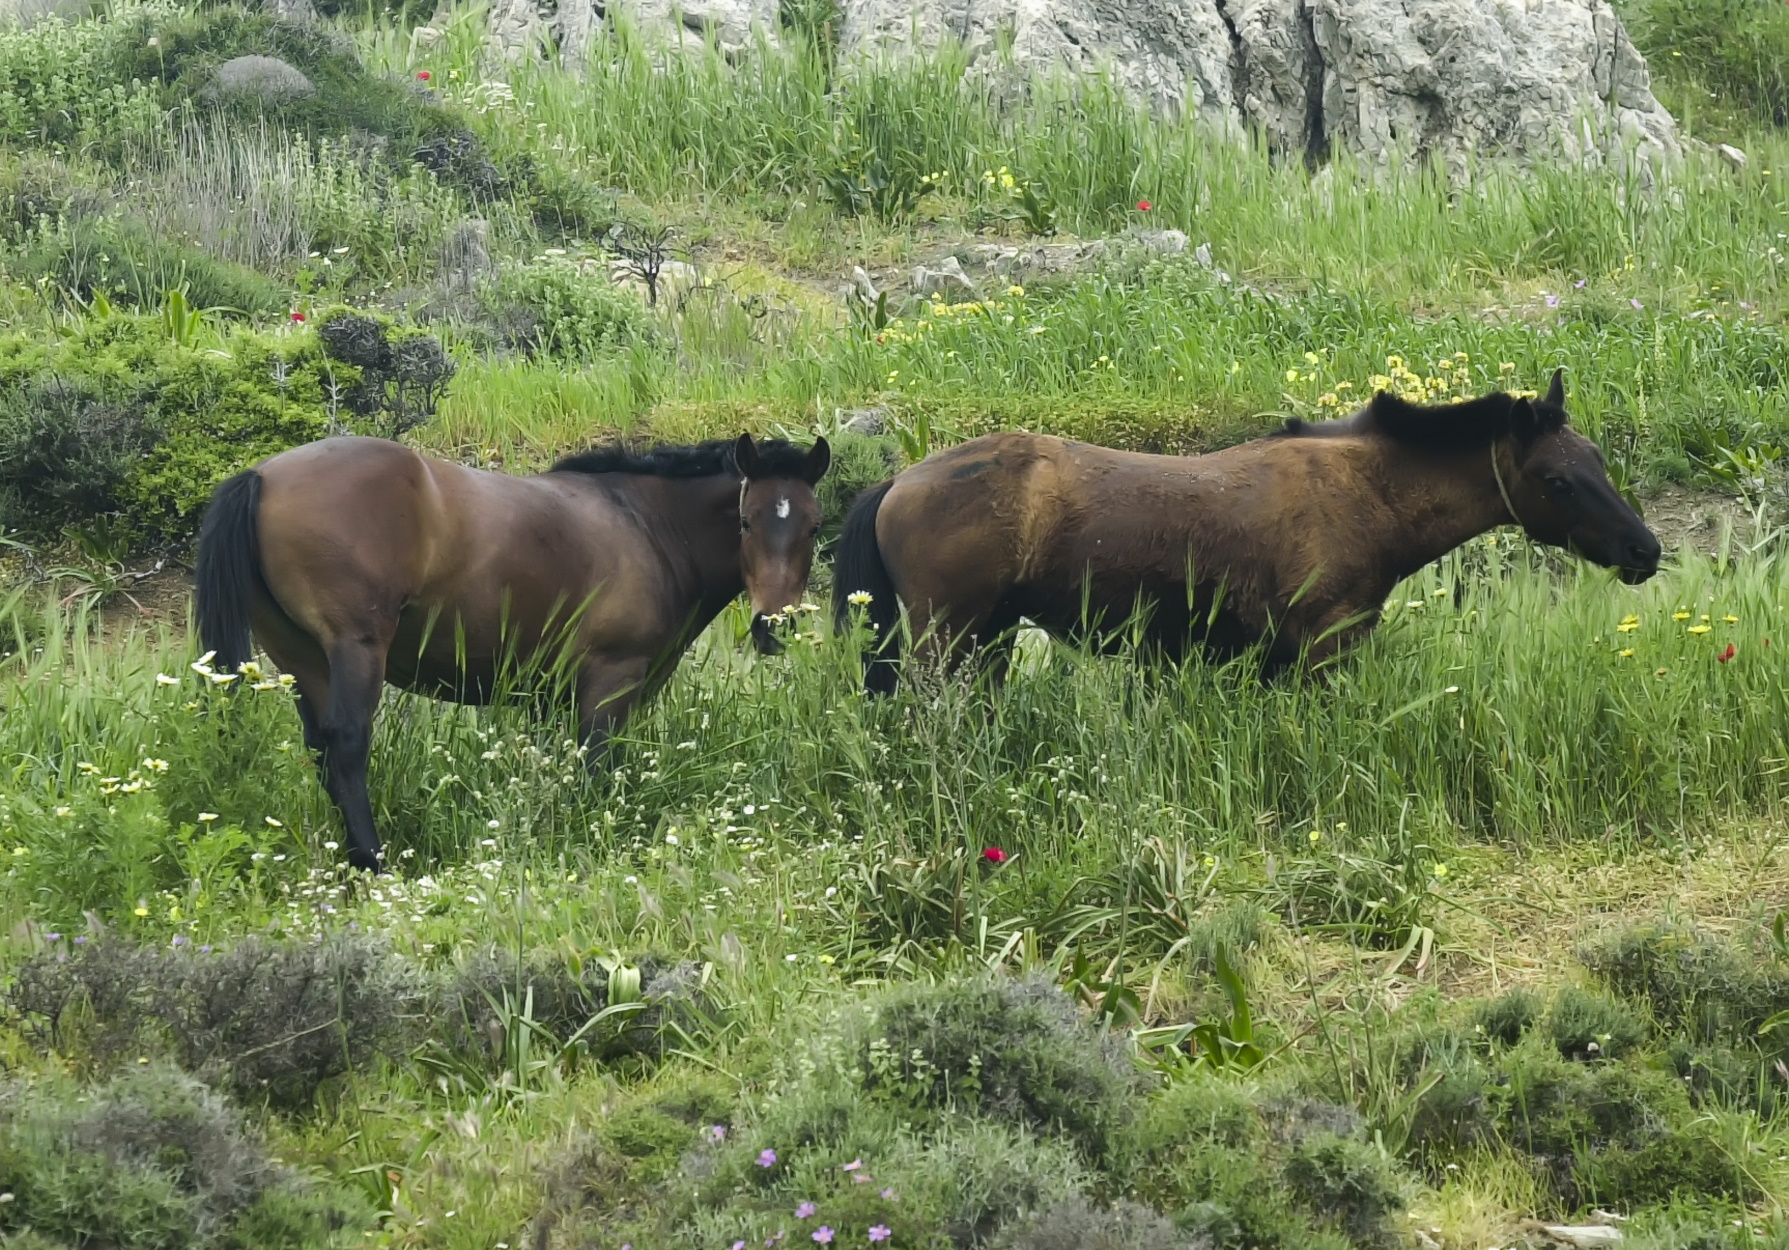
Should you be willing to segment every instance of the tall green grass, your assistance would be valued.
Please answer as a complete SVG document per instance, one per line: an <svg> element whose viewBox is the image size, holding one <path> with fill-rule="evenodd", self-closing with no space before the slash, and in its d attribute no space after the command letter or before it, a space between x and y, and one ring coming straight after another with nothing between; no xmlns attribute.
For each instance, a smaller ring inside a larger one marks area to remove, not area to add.
<svg viewBox="0 0 1789 1250"><path fill-rule="evenodd" d="M537 722L510 708L481 713L394 694L380 719L372 765L374 802L401 873L456 872L491 857L544 874L654 874L666 911L763 925L768 919L749 897L714 893L728 873L770 874L804 909L768 930L867 956L821 893L869 863L973 859L995 844L1015 858L1010 868L969 890L981 915L1037 925L1080 906L1124 904L1125 873L1152 840L1210 860L1233 891L1264 888L1273 860L1319 851L1407 867L1445 861L1450 848L1485 840L1543 846L1589 839L1639 849L1781 801L1789 776L1782 557L1766 553L1723 564L1695 556L1636 591L1586 568L1555 575L1502 538L1458 554L1400 587L1382 629L1326 681L1261 682L1246 663L1149 668L1126 659L1097 660L1036 640L999 697L921 674L891 703L860 698L853 640L809 629L784 660L751 660L738 648L741 622L725 618L656 704L632 722L593 780L584 777L567 718ZM303 759L288 693L274 685L225 697L189 668L190 644L168 636L99 637L89 617L10 606L15 638L0 749L15 765L5 798L12 852L6 884L14 913L70 924L87 908L131 926L260 923L272 914L327 924L291 894L338 861L336 821ZM481 928L456 895L442 895L427 906ZM199 896L228 888L234 913Z"/></svg>
<svg viewBox="0 0 1789 1250"><path fill-rule="evenodd" d="M998 92L948 47L934 58L840 67L807 41L751 49L738 62L699 47L668 54L630 31L596 48L581 79L545 63L519 67L500 88L484 82L468 15L460 15L439 44L423 49L394 32L369 37L382 64L406 75L425 68L469 111L488 141L502 151L542 151L646 202L742 203L781 220L793 201L825 199L825 179L860 150L869 150L897 177L944 173L943 193L922 203L920 217L989 222L982 172L1004 166L1045 188L1066 226L1087 235L1136 226L1173 226L1207 242L1241 275L1426 301L1472 299L1500 285L1623 273L1643 298L1722 288L1750 300L1775 301L1783 275L1765 256L1785 213L1784 140L1760 136L1743 176L1693 154L1667 191L1641 186L1615 168L1476 169L1466 187L1452 187L1426 171L1369 171L1340 159L1316 174L1250 146L1226 141L1194 122L1157 119L1102 80L1046 83L1021 96Z"/></svg>

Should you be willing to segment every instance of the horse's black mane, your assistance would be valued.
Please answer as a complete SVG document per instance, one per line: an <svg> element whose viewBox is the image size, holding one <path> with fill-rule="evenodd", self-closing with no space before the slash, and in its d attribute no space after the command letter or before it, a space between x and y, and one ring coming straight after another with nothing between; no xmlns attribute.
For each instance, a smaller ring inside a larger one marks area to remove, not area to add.
<svg viewBox="0 0 1789 1250"><path fill-rule="evenodd" d="M1414 404L1382 390L1354 415L1335 421L1312 423L1291 417L1272 437L1321 437L1376 432L1411 446L1440 450L1458 450L1487 445L1509 432L1516 397L1500 392L1449 404L1429 406ZM1529 400L1537 420L1537 433L1548 433L1563 427L1568 420L1564 408L1541 399Z"/></svg>
<svg viewBox="0 0 1789 1250"><path fill-rule="evenodd" d="M620 473L673 478L694 478L737 473L733 440L715 440L691 445L661 445L638 451L619 443L593 448L561 459L549 471L591 474ZM807 450L782 439L757 442L759 461L755 476L762 478L802 476Z"/></svg>

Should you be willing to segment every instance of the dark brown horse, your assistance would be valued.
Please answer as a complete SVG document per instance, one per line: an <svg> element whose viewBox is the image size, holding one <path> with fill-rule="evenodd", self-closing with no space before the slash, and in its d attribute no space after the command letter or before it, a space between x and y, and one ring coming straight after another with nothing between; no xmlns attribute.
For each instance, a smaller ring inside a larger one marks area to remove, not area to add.
<svg viewBox="0 0 1789 1250"><path fill-rule="evenodd" d="M1320 661L1369 633L1395 583L1472 538L1504 524L1519 523L1536 542L1565 547L1638 583L1657 571L1661 544L1608 481L1600 449L1568 426L1559 373L1537 403L1500 393L1449 405L1422 408L1383 392L1350 418L1314 425L1294 420L1271 436L1208 455L1183 458L1129 453L1029 434L993 434L947 449L862 494L849 514L837 547L833 612L841 623L864 597L877 638L865 657L867 689L886 694L895 688L901 610L925 650L960 657L978 646L997 680L1009 660L1013 630L1023 617L1059 637L1079 637L1107 647L1121 640L1139 610L1143 640L1171 657L1194 645L1228 656L1264 641L1268 668Z"/></svg>
<svg viewBox="0 0 1789 1250"><path fill-rule="evenodd" d="M325 787L344 816L352 865L376 870L381 850L365 782L372 722L384 682L464 702L483 703L498 693L506 665L567 666L573 681L582 734L592 749L668 679L689 643L743 590L751 596L753 638L762 652L778 649L769 617L800 601L809 575L820 512L813 490L831 461L824 439L808 450L740 435L739 440L631 453L615 447L571 457L540 476L520 477L461 467L376 438L331 438L284 452L220 485L210 503L199 539L196 606L201 637L219 671L234 672L251 656L251 632L279 668L294 676L306 745L321 755Z"/></svg>

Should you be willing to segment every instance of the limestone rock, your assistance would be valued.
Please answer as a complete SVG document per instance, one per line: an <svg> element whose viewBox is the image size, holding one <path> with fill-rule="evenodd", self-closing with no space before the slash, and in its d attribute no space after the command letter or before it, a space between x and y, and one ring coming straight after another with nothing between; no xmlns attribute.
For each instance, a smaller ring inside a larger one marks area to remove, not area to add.
<svg viewBox="0 0 1789 1250"><path fill-rule="evenodd" d="M778 27L778 0L606 0L497 0L492 12L493 39L508 58L538 51L551 38L567 67L576 70L587 62L593 42L605 36L608 27L619 18L649 37L670 45L701 49L711 35L724 53L738 55L760 37L775 43Z"/></svg>
<svg viewBox="0 0 1789 1250"><path fill-rule="evenodd" d="M204 94L217 100L278 105L315 95L315 87L301 71L278 58L256 55L246 55L231 59L218 66Z"/></svg>
<svg viewBox="0 0 1789 1250"><path fill-rule="evenodd" d="M838 428L844 431L865 436L876 436L885 432L889 426L890 414L887 408L879 406L838 410L834 415L839 423Z"/></svg>
<svg viewBox="0 0 1789 1250"><path fill-rule="evenodd" d="M488 223L479 219L464 219L447 233L439 253L438 280L447 295L463 295L476 291L480 285L496 272L488 247Z"/></svg>
<svg viewBox="0 0 1789 1250"><path fill-rule="evenodd" d="M1648 69L1607 0L1133 0L845 0L842 47L859 56L887 54L951 39L963 43L977 71L1027 81L1052 72L1106 70L1132 95L1169 114L1190 111L1224 132L1256 128L1280 151L1318 162L1343 149L1377 164L1434 157L1458 175L1473 151L1524 158L1562 155L1594 160L1631 153L1648 168L1680 152L1673 120L1651 93Z"/></svg>
<svg viewBox="0 0 1789 1250"><path fill-rule="evenodd" d="M963 269L960 261L952 254L930 266L925 265L915 266L910 279L910 289L915 295L948 297L954 295L975 296L976 288L974 282Z"/></svg>
<svg viewBox="0 0 1789 1250"><path fill-rule="evenodd" d="M961 44L976 65L995 68L1009 49L1012 65L1027 75L1063 69L1090 73L1108 67L1122 88L1166 111L1191 111L1222 127L1235 128L1234 80L1240 65L1217 0L846 0L842 6L841 47L857 54L896 52L917 46L930 50L946 39Z"/></svg>

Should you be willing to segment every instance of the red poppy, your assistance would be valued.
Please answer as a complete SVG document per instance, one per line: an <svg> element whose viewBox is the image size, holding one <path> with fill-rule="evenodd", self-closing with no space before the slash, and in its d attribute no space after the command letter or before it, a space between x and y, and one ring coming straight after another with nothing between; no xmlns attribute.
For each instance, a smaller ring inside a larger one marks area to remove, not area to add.
<svg viewBox="0 0 1789 1250"><path fill-rule="evenodd" d="M295 310L290 313L290 319L295 323L304 323L306 319L305 313Z"/></svg>
<svg viewBox="0 0 1789 1250"><path fill-rule="evenodd" d="M1724 651L1717 656L1717 660L1724 664L1731 660L1736 654L1736 646L1730 642L1727 646Z"/></svg>
<svg viewBox="0 0 1789 1250"><path fill-rule="evenodd" d="M1137 202L1136 209L1141 212L1149 212L1152 208L1151 202L1147 199L1142 199Z"/></svg>
<svg viewBox="0 0 1789 1250"><path fill-rule="evenodd" d="M982 853L982 858L989 863L995 865L1003 864L1008 858L1007 854L1000 848L996 846L991 846L984 849Z"/></svg>
<svg viewBox="0 0 1789 1250"><path fill-rule="evenodd" d="M426 82L430 80L432 76L430 71L424 70L418 72L416 76L418 80Z"/></svg>

